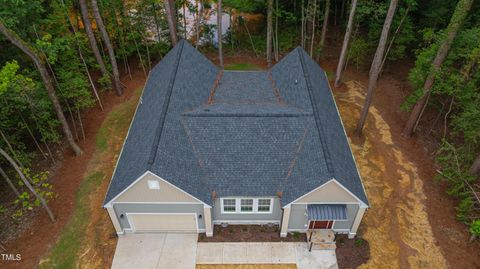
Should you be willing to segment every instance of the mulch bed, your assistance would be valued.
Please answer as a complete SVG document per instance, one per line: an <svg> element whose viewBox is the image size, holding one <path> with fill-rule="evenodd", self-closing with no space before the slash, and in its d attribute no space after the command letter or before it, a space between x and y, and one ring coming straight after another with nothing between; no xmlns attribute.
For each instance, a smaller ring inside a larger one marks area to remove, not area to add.
<svg viewBox="0 0 480 269"><path fill-rule="evenodd" d="M357 268L368 261L370 257L370 250L368 241L362 239L358 237L355 239L350 239L345 235L336 235L336 253L339 269L344 269Z"/></svg>
<svg viewBox="0 0 480 269"><path fill-rule="evenodd" d="M223 227L220 225L214 225L214 230L213 237L206 237L205 234L200 234L198 238L198 242L305 242L306 240L305 234L299 233L289 233L285 238L280 236L280 230L278 225L230 225L227 227Z"/></svg>

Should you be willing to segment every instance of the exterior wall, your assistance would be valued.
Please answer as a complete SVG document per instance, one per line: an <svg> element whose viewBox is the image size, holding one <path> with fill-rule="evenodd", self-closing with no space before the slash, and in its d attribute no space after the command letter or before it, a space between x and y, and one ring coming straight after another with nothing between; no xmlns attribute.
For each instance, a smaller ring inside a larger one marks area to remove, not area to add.
<svg viewBox="0 0 480 269"><path fill-rule="evenodd" d="M288 230L306 230L308 227L308 219L306 213L306 204L292 204L291 207L290 217L289 221Z"/></svg>
<svg viewBox="0 0 480 269"><path fill-rule="evenodd" d="M147 173L139 180L132 186L113 201L116 202L180 202L197 203L200 202L177 188L156 176L150 173ZM158 180L160 185L160 189L155 189L153 190L148 188L148 180Z"/></svg>
<svg viewBox="0 0 480 269"><path fill-rule="evenodd" d="M348 220L344 221L335 221L333 229L338 232L350 232L360 207L360 201L335 181L333 180L291 204L291 209L288 227L288 231L306 231L308 228L308 218L306 212L307 204L347 204L347 216Z"/></svg>
<svg viewBox="0 0 480 269"><path fill-rule="evenodd" d="M334 181L330 181L330 182L326 184L322 187L310 193L304 197L294 203L320 203L324 202L337 203L358 203L360 202Z"/></svg>
<svg viewBox="0 0 480 269"><path fill-rule="evenodd" d="M249 220L251 223L260 222L280 222L282 217L282 211L279 198L273 198L273 202L272 213L247 213L241 214L237 213L233 213L221 214L221 202L220 198L215 199L214 204L212 210L212 219L215 223L224 222L240 223L243 222L248 223ZM255 197L247 197L250 198L257 198Z"/></svg>
<svg viewBox="0 0 480 269"><path fill-rule="evenodd" d="M347 204L347 216L348 220L346 221L335 221L333 228L335 230L349 230L351 229L357 213L359 208L359 205L357 204Z"/></svg>
<svg viewBox="0 0 480 269"><path fill-rule="evenodd" d="M196 213L198 222L198 229L201 230L205 229L205 224L203 215L204 213L204 205L199 203L197 204L159 204L119 203L113 203L113 207L117 218L119 222L122 229L131 229L131 228L126 216L126 213ZM202 214L202 219L197 217ZM121 214L124 214L123 218L122 219Z"/></svg>
<svg viewBox="0 0 480 269"><path fill-rule="evenodd" d="M306 214L306 210L307 204L292 204L291 207L290 218L289 223L288 230L297 231L305 231L308 227L308 218ZM359 204L347 204L347 216L348 220L344 221L335 221L333 228L335 230L350 230L354 221L359 208Z"/></svg>

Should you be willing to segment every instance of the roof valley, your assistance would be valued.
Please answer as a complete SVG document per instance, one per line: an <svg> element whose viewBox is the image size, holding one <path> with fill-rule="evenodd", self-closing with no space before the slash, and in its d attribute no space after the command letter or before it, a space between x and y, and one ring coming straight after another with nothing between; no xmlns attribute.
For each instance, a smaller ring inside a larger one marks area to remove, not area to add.
<svg viewBox="0 0 480 269"><path fill-rule="evenodd" d="M170 100L173 90L182 54L185 41L181 41L179 44L180 46L176 55L174 69L171 76L169 81L168 92L167 92L159 119L157 127L155 131L155 139L152 146L147 165L147 170L151 170L156 158L157 153L159 145L166 116L169 106Z"/></svg>

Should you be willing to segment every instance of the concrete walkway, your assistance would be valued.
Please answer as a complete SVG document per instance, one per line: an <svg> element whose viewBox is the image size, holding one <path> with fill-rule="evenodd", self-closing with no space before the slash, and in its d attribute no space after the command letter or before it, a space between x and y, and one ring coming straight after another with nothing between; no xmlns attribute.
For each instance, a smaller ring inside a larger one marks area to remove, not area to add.
<svg viewBox="0 0 480 269"><path fill-rule="evenodd" d="M119 237L116 250L112 264L112 269L130 269L134 268L143 269L191 269L195 268L195 260L197 244L197 234L184 234L160 233L158 234L127 234Z"/></svg>
<svg viewBox="0 0 480 269"><path fill-rule="evenodd" d="M266 242L264 243L198 243L197 247L196 264L297 264L297 269L336 269L338 268L335 250L316 250L308 253L307 243L273 242Z"/></svg>
<svg viewBox="0 0 480 269"><path fill-rule="evenodd" d="M158 234L127 234L119 237L111 269L194 269L196 264L296 264L298 269L338 269L336 256L334 250L316 250L308 253L307 243L274 242L256 243L197 243L197 234L156 233Z"/></svg>

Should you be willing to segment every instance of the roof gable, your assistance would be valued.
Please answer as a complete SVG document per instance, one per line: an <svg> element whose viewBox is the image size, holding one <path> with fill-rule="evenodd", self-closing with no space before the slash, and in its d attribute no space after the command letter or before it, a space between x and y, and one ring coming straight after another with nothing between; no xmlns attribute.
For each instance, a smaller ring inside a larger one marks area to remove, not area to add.
<svg viewBox="0 0 480 269"><path fill-rule="evenodd" d="M344 186L366 203L366 199L325 74L303 50L297 49L288 55L269 71L246 72L221 71L186 42L182 41L152 70L120 157L106 198L107 202L124 190L143 173L149 170L202 201L211 205L213 191L220 196L235 195L265 195L274 196L282 192L282 203L287 204L334 177Z"/></svg>

